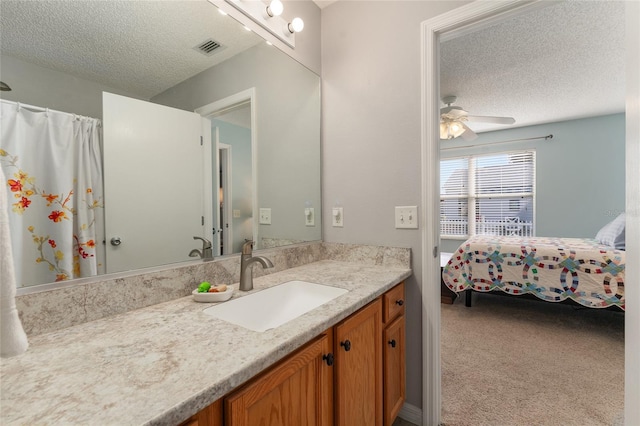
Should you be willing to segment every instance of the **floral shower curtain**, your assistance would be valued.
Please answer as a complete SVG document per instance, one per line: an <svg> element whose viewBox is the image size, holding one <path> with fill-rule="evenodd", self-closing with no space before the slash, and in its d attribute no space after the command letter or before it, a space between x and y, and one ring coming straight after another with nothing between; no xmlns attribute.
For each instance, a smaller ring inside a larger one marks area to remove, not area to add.
<svg viewBox="0 0 640 426"><path fill-rule="evenodd" d="M9 206L0 206L8 210L13 253L18 287L60 281L104 273L103 183L99 128L99 120L51 110L36 111L12 102L2 101L0 113L0 165L5 175L10 199Z"/></svg>

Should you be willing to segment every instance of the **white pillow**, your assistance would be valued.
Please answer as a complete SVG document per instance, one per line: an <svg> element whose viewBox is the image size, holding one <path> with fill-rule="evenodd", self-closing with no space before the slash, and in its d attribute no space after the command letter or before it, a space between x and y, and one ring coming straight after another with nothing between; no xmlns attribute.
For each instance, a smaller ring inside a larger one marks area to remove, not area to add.
<svg viewBox="0 0 640 426"><path fill-rule="evenodd" d="M626 229L625 213L621 213L619 216L599 230L595 238L598 243L618 249L625 250L625 227Z"/></svg>

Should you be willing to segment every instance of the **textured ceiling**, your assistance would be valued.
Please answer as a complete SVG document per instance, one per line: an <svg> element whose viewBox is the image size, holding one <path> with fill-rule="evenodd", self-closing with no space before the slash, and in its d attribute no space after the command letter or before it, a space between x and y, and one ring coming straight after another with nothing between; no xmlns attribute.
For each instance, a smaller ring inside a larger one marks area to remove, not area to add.
<svg viewBox="0 0 640 426"><path fill-rule="evenodd" d="M551 5L484 29L441 43L441 96L454 95L458 97L456 104L473 115L512 116L517 122L511 126L467 123L475 131L486 131L622 112L625 108L625 1L569 1Z"/></svg>
<svg viewBox="0 0 640 426"><path fill-rule="evenodd" d="M441 94L458 96L456 104L474 115L513 116L517 123L513 127L613 113L624 111L624 1L570 1L555 4L445 42L441 43ZM21 1L1 0L0 5L0 46L5 54L150 98L172 86L262 41L256 34L241 30L237 22L218 13L216 7L205 1ZM196 52L193 47L211 36L225 47L210 58ZM475 123L469 124L476 132L506 128Z"/></svg>
<svg viewBox="0 0 640 426"><path fill-rule="evenodd" d="M233 18L219 14L216 7L206 1L21 1L2 0L0 4L0 45L2 53L30 62L124 90L144 98L150 98L172 86L263 41L259 36L244 30ZM192 48L211 37L224 47L211 56L205 56Z"/></svg>

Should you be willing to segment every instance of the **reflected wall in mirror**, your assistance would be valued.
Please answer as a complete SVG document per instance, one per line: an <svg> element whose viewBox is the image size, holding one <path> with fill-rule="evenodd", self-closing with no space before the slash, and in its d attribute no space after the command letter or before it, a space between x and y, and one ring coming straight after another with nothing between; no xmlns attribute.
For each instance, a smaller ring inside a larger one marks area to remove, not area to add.
<svg viewBox="0 0 640 426"><path fill-rule="evenodd" d="M256 249L321 239L320 206L320 84L319 77L230 18L219 14L216 7L205 1L93 2L3 1L1 21L0 68L2 79L13 90L0 92L3 110L0 160L9 197L9 213L13 215L12 246L18 270L18 287L191 260L188 254L203 248L198 236L211 241L215 255L237 253L243 240L254 238ZM206 170L202 151L195 162L186 159L192 137L175 137L174 145L160 147L149 128L120 147L109 139L109 126L126 134L126 125L112 123L103 106L103 92L194 114L200 118L200 135L209 141L209 166ZM90 142L81 163L78 155L55 152L35 139L21 146L20 155L4 134L17 110L26 116L17 120L59 127L55 120L82 124L78 133L95 135L97 142ZM235 116L243 113L230 111L210 117L205 125L195 110L250 89L255 91L252 126ZM103 181L71 174L60 188L52 187L59 171L93 163L103 175ZM56 165L47 171L35 165L24 167L37 150ZM134 186L153 167L161 169L163 179ZM259 224L258 208L271 208L271 224ZM119 220L130 224L136 235L108 224L119 215ZM127 246L126 264L115 267L114 255ZM305 222L305 209L312 207L318 212L312 227ZM42 225L25 215L39 208ZM55 226L71 223L70 229L57 236ZM136 167L124 168L125 159L132 160ZM142 145L144 139L151 139L151 145ZM168 181L179 183L173 189Z"/></svg>

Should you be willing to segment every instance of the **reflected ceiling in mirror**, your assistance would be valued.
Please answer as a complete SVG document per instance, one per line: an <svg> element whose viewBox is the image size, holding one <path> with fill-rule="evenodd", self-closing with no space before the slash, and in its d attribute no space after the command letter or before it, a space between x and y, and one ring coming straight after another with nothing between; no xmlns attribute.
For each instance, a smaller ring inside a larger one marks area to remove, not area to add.
<svg viewBox="0 0 640 426"><path fill-rule="evenodd" d="M2 1L2 54L119 90L141 99L149 99L188 78L264 41L253 32L243 30L237 22L219 13L217 8L205 1ZM28 88L13 85L14 93Z"/></svg>

